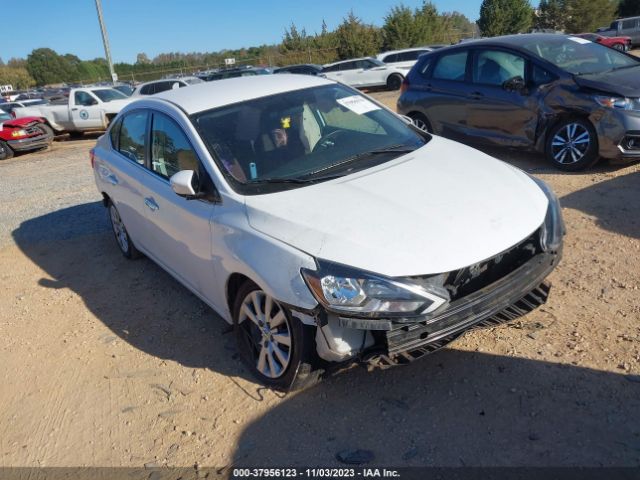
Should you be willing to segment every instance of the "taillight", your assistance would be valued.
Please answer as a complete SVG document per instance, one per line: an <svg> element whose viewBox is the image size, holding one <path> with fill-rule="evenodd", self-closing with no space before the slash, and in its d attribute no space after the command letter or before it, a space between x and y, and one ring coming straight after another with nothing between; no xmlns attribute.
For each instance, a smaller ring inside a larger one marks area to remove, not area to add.
<svg viewBox="0 0 640 480"><path fill-rule="evenodd" d="M89 154L90 152L90 162L92 170L94 168L95 160L95 153L94 148L91 148Z"/></svg>
<svg viewBox="0 0 640 480"><path fill-rule="evenodd" d="M400 95L408 90L410 84L409 83L408 78L405 77L401 85L400 91Z"/></svg>

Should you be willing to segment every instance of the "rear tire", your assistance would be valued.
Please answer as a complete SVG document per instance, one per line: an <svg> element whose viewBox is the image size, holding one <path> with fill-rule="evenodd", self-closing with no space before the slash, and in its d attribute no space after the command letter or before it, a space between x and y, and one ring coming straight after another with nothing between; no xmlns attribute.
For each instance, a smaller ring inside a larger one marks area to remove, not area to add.
<svg viewBox="0 0 640 480"><path fill-rule="evenodd" d="M402 83L404 79L401 74L392 74L388 77L387 82L387 86L388 90L395 91L400 89L402 85Z"/></svg>
<svg viewBox="0 0 640 480"><path fill-rule="evenodd" d="M568 171L582 171L592 166L599 160L598 151L598 141L596 132L590 122L582 119L575 118L560 121L548 131L545 147L545 154L548 160L561 170Z"/></svg>
<svg viewBox="0 0 640 480"><path fill-rule="evenodd" d="M142 256L133 243L126 229L118 211L114 204L109 200L107 209L109 214L109 218L116 241L117 244L121 252L125 258L133 260Z"/></svg>
<svg viewBox="0 0 640 480"><path fill-rule="evenodd" d="M14 152L13 151L6 142L0 140L0 161L12 158L14 156Z"/></svg>
<svg viewBox="0 0 640 480"><path fill-rule="evenodd" d="M432 128L430 123L426 116L418 112L414 112L407 115L412 119L414 126L428 133L432 133Z"/></svg>
<svg viewBox="0 0 640 480"><path fill-rule="evenodd" d="M292 316L288 308L280 304L251 281L247 281L239 289L233 303L233 311L234 333L241 360L259 382L271 388L282 391L290 391L306 388L318 382L323 372L316 368L317 362L315 347L314 328L303 324Z"/></svg>

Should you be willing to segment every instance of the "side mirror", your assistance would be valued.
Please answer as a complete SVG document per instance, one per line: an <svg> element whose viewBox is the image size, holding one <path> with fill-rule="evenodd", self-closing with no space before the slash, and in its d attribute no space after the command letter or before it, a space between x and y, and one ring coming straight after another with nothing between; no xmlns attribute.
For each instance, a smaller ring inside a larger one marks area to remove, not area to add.
<svg viewBox="0 0 640 480"><path fill-rule="evenodd" d="M198 177L195 171L191 170L183 170L176 173L170 177L170 184L173 191L179 196L188 198L192 197L196 197L199 189L199 184Z"/></svg>
<svg viewBox="0 0 640 480"><path fill-rule="evenodd" d="M508 91L513 91L521 93L525 91L526 87L526 83L524 79L520 76L516 76L506 80L503 84L503 88Z"/></svg>

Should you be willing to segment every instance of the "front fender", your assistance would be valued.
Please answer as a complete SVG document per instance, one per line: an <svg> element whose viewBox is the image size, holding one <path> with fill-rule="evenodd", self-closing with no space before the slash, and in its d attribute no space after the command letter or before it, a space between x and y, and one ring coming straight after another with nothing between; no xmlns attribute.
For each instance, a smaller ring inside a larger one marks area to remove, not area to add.
<svg viewBox="0 0 640 480"><path fill-rule="evenodd" d="M212 242L213 248L212 257L215 277L224 288L219 289L215 303L220 306L227 306L226 319L231 322L232 318L226 296L226 284L231 275L235 273L242 274L254 282L269 295L279 301L301 309L310 310L316 307L317 303L303 279L300 272L301 268L316 269L316 263L312 256L289 245L255 230L249 225L244 214L240 215L236 210L236 214L229 212L214 219L212 231ZM236 208L244 210L244 205L238 204Z"/></svg>

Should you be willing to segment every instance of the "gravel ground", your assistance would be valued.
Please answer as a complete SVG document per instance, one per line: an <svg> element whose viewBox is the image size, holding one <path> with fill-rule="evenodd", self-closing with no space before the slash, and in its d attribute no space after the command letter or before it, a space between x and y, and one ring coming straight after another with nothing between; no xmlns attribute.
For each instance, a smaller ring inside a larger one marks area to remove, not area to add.
<svg viewBox="0 0 640 480"><path fill-rule="evenodd" d="M640 236L640 166L612 167L604 164L589 172L567 175L548 168L540 156L496 149L489 152L548 181L561 198L568 230L563 261L550 278L554 285L548 304L511 324L467 334L453 345L409 367L369 373L358 368L329 379L311 390L284 396L257 386L238 362L227 324L149 260L127 261L118 253L92 180L88 156L91 140L56 143L49 151L20 156L0 164L0 336L0 383L0 466L147 466L316 465L337 465L336 453L358 449L371 451L375 465L477 465L640 465L640 309L638 305ZM394 94L376 93L384 101L393 104Z"/></svg>

